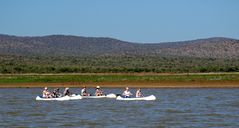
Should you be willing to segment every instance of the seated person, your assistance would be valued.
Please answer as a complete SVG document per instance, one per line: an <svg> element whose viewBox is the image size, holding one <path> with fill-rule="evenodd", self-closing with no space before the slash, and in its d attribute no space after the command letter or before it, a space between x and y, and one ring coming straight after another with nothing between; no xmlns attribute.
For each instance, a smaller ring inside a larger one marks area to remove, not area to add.
<svg viewBox="0 0 239 128"><path fill-rule="evenodd" d="M42 93L42 97L45 98L51 98L51 93L49 92L47 87L45 87Z"/></svg>
<svg viewBox="0 0 239 128"><path fill-rule="evenodd" d="M90 94L88 94L86 90L86 86L84 86L81 91L81 96L90 96Z"/></svg>
<svg viewBox="0 0 239 128"><path fill-rule="evenodd" d="M71 96L72 94L69 90L69 88L65 88L63 95L64 96Z"/></svg>
<svg viewBox="0 0 239 128"><path fill-rule="evenodd" d="M136 92L136 98L143 97L142 92L141 94L141 89L139 88Z"/></svg>
<svg viewBox="0 0 239 128"><path fill-rule="evenodd" d="M95 96L102 96L103 95L103 91L101 90L100 86L97 86L95 92Z"/></svg>
<svg viewBox="0 0 239 128"><path fill-rule="evenodd" d="M59 88L57 88L55 89L54 90L52 93L52 97L54 98L57 98L62 96L60 92Z"/></svg>
<svg viewBox="0 0 239 128"><path fill-rule="evenodd" d="M129 98L132 94L129 90L129 88L127 86L125 90L122 94L125 98Z"/></svg>

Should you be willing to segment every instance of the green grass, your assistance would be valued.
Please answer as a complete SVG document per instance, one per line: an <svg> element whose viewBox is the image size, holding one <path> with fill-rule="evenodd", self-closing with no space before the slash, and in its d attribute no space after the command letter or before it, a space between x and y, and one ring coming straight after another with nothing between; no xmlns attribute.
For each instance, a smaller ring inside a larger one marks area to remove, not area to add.
<svg viewBox="0 0 239 128"><path fill-rule="evenodd" d="M101 74L94 74L92 75L88 74L78 75L80 74L72 75L74 74L66 75L68 74L60 75L9 75L0 75L0 83L45 83L76 82L82 83L91 82L95 83L102 82L158 82L167 81L180 82L201 81L238 81L239 79L239 74L238 74L232 73L234 74L192 74L186 75L182 74L164 75L130 75L120 74L122 75L116 74L103 75Z"/></svg>

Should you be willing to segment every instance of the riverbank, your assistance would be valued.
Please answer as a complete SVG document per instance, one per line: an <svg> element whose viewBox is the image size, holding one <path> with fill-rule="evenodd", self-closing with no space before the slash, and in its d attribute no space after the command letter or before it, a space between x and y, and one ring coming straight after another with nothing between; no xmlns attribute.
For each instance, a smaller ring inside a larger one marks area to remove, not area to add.
<svg viewBox="0 0 239 128"><path fill-rule="evenodd" d="M123 87L127 86L131 87L150 88L210 88L239 87L239 73L193 73L171 74L165 74L145 73L123 74L107 73L99 74L95 73L91 74L90 72L86 74L4 74L0 75L0 87L42 87L46 86L51 87L83 87L81 86L94 87L98 85L105 87Z"/></svg>

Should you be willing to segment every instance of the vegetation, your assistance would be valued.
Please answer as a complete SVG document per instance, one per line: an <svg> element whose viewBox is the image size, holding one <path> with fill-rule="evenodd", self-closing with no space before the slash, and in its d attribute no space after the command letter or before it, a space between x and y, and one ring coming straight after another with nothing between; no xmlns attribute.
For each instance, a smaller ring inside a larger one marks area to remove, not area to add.
<svg viewBox="0 0 239 128"><path fill-rule="evenodd" d="M164 82L168 82L166 81L175 82L193 82L197 81L198 82L203 81L201 82L214 81L239 81L239 74L186 74L156 75L151 74L147 75L143 75L115 74L106 74L102 75L92 74L86 74L82 75L72 74L71 75L67 74L63 74L59 75L0 75L0 83L58 83L71 82L84 83L88 83L113 82Z"/></svg>
<svg viewBox="0 0 239 128"><path fill-rule="evenodd" d="M164 73L213 72L239 72L239 41L234 39L222 38L213 38L189 41L166 43L144 44L127 42L109 38L101 38L83 37L71 36L55 35L40 37L21 37L5 35L0 35L0 73L6 74L25 73L134 73L145 72Z"/></svg>
<svg viewBox="0 0 239 128"><path fill-rule="evenodd" d="M239 72L239 59L216 59L180 57L171 57L141 56L122 56L118 57L112 56L88 57L63 57L59 58L53 57L29 57L9 56L5 56L0 58L0 73L6 74L23 73L127 73L140 72L171 73L185 73L192 72L196 73L205 72Z"/></svg>

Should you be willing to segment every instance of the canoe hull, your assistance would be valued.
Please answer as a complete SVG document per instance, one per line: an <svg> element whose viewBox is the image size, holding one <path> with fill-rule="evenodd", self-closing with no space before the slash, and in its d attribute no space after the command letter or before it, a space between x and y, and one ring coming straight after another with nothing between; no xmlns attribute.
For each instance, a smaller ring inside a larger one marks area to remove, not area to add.
<svg viewBox="0 0 239 128"><path fill-rule="evenodd" d="M47 101L59 101L72 100L77 100L82 99L82 96L78 95L75 95L71 96L67 96L56 98L43 98L39 96L36 97L36 100Z"/></svg>
<svg viewBox="0 0 239 128"><path fill-rule="evenodd" d="M115 99L118 100L122 100L129 101L142 100L150 101L151 100L156 100L156 97L153 95L149 95L151 96L137 98L126 98L119 96Z"/></svg>
<svg viewBox="0 0 239 128"><path fill-rule="evenodd" d="M90 98L94 99L103 98L116 98L116 95L114 94L107 94L109 95L97 96L82 96L82 98Z"/></svg>

